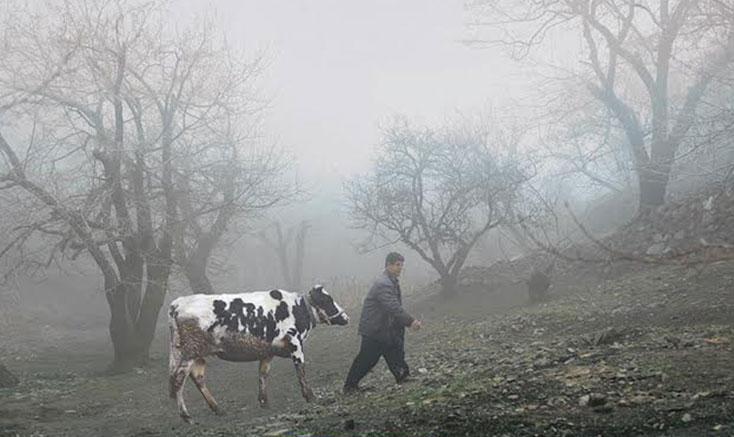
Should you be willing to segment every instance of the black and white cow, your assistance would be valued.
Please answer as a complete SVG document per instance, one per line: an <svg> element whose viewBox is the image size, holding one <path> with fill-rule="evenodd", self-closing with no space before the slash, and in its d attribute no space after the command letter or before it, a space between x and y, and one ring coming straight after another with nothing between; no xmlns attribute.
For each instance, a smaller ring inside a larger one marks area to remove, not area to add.
<svg viewBox="0 0 734 437"><path fill-rule="evenodd" d="M187 376L190 376L212 410L219 414L219 407L204 381L206 361L205 357L213 355L225 360L243 362L260 361L259 382L259 402L262 407L268 407L266 380L273 356L289 357L293 360L302 393L308 402L312 401L313 393L305 377L304 356L304 344L310 332L319 322L338 325L347 325L349 318L322 286L316 286L304 295L278 290L233 294L206 295L198 294L176 298L171 304L169 312L169 324L171 336L169 369L171 397L177 400L179 412L183 419L190 423L191 418L184 403L183 388Z"/></svg>

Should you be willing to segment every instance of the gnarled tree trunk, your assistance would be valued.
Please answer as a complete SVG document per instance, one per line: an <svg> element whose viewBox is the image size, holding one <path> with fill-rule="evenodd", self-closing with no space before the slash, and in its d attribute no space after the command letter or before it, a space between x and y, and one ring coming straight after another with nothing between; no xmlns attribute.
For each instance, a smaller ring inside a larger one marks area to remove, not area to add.
<svg viewBox="0 0 734 437"><path fill-rule="evenodd" d="M670 167L662 164L655 164L651 163L639 170L639 214L644 217L657 207L664 205L670 174Z"/></svg>
<svg viewBox="0 0 734 437"><path fill-rule="evenodd" d="M442 274L439 280L441 287L442 296L446 297L455 296L457 289L458 281L457 277L451 274L447 273L448 274Z"/></svg>
<svg viewBox="0 0 734 437"><path fill-rule="evenodd" d="M153 256L147 263L147 276L145 280L145 292L141 300L142 286L142 277L138 283L129 283L121 282L112 287L112 291L107 293L109 307L111 314L109 330L114 352L114 357L108 371L114 373L126 372L133 368L145 365L149 359L149 349L154 337L157 319L166 294L168 278L170 274L170 260L162 260Z"/></svg>

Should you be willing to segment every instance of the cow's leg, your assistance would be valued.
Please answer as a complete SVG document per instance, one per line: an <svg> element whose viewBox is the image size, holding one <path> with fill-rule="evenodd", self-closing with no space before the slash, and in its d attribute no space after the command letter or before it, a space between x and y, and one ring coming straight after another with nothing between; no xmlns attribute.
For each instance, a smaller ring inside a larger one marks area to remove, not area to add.
<svg viewBox="0 0 734 437"><path fill-rule="evenodd" d="M308 403L313 402L314 396L312 390L305 376L305 363L299 362L294 361L297 375L298 379L301 389L302 394Z"/></svg>
<svg viewBox="0 0 734 437"><path fill-rule="evenodd" d="M212 395L205 383L205 376L206 362L204 358L197 358L194 362L189 374L211 410L220 416L222 412L219 408L218 404Z"/></svg>
<svg viewBox="0 0 734 437"><path fill-rule="evenodd" d="M305 372L305 365L302 344L298 343L293 343L293 350L291 356L295 366L297 378L300 385L302 394L307 402L313 402L314 396L310 385L306 379Z"/></svg>
<svg viewBox="0 0 734 437"><path fill-rule="evenodd" d="M186 378L194 364L194 360L180 360L177 364L172 366L169 377L170 393L171 397L176 399L180 415L186 423L191 423L191 417L185 405L183 391Z"/></svg>
<svg viewBox="0 0 734 437"><path fill-rule="evenodd" d="M268 357L270 358L265 358L260 361L259 372L259 393L258 398L261 408L269 408L268 396L267 395L266 382L268 374L270 370L271 364L273 357Z"/></svg>

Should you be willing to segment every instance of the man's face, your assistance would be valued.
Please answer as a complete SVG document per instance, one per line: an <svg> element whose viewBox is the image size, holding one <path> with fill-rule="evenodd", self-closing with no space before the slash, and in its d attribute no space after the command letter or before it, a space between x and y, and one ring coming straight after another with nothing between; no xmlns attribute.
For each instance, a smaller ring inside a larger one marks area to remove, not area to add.
<svg viewBox="0 0 734 437"><path fill-rule="evenodd" d="M396 277L398 277L401 273L403 266L403 261L397 261L393 263L388 263L386 269L389 275Z"/></svg>

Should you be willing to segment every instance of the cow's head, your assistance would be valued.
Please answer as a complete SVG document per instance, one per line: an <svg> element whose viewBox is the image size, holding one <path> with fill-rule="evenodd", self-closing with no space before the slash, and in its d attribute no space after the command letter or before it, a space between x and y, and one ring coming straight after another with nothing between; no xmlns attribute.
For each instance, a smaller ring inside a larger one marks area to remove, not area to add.
<svg viewBox="0 0 734 437"><path fill-rule="evenodd" d="M350 319L344 311L324 289L322 285L315 285L309 292L310 302L312 306L316 311L321 322L327 324L346 325Z"/></svg>

